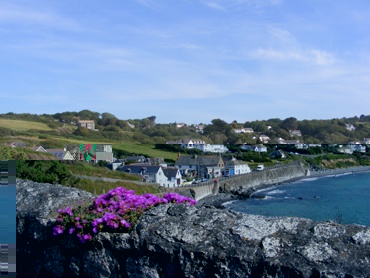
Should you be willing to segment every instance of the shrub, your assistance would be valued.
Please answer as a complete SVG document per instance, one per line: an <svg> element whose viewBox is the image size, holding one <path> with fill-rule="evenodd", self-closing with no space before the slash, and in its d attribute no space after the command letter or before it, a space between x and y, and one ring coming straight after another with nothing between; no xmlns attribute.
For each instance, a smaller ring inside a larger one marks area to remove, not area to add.
<svg viewBox="0 0 370 278"><path fill-rule="evenodd" d="M61 184L67 182L71 177L71 173L58 161L49 161L27 160L17 160L16 165L16 176L19 178L44 183Z"/></svg>

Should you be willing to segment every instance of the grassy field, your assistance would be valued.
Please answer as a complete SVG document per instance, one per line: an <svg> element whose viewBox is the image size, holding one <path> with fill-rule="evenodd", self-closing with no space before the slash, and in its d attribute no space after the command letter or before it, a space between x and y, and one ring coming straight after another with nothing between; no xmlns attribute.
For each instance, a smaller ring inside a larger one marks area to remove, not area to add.
<svg viewBox="0 0 370 278"><path fill-rule="evenodd" d="M73 174L83 175L85 176L104 177L109 178L120 179L125 180L140 181L141 179L135 176L127 174L122 172L109 170L108 168L102 167L98 167L97 165L88 163L76 163L72 164L64 163L64 166Z"/></svg>
<svg viewBox="0 0 370 278"><path fill-rule="evenodd" d="M161 157L165 159L169 159L175 161L177 158L177 153L173 153L161 150L156 149L154 148L155 146L154 145L144 144L122 143L118 143L120 144L113 144L113 148L124 150L133 153L138 154L142 154L146 156L153 157Z"/></svg>
<svg viewBox="0 0 370 278"><path fill-rule="evenodd" d="M153 145L148 144L126 143L119 142L115 141L106 142L100 141L88 140L67 139L54 136L56 137L51 137L55 140L57 140L66 144L84 144L88 143L93 144L112 144L112 147L119 150L123 150L131 153L144 155L147 157L159 157L175 161L177 158L177 153L173 153L161 150L155 149Z"/></svg>
<svg viewBox="0 0 370 278"><path fill-rule="evenodd" d="M95 195L105 194L106 193L110 190L119 187L123 187L130 190L134 190L136 194L143 194L150 193L155 194L162 193L160 189L156 187L148 185L140 185L133 183L128 182L130 181L116 182L112 182L96 181L84 179L81 179L74 187L83 190L87 191Z"/></svg>
<svg viewBox="0 0 370 278"><path fill-rule="evenodd" d="M0 119L0 127L9 128L17 130L27 130L31 129L40 130L53 130L46 125L47 124L36 122L28 121L14 120L4 119Z"/></svg>

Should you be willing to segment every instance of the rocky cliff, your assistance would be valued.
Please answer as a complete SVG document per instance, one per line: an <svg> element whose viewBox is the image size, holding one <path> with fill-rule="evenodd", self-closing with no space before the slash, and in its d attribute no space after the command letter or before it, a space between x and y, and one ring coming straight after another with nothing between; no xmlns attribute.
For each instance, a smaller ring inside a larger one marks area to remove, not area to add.
<svg viewBox="0 0 370 278"><path fill-rule="evenodd" d="M174 204L162 205L151 209L142 216L134 230L129 234L118 234L100 233L90 242L82 244L75 238L64 236L57 238L52 237L52 228L57 209L76 204L80 201L88 202L94 198L90 194L79 190L56 185L42 184L17 180L17 273L19 277L210 277L370 277L370 228L353 225L340 225L333 222L314 222L310 220L290 217L282 218L271 218L234 212L207 206L199 207Z"/></svg>

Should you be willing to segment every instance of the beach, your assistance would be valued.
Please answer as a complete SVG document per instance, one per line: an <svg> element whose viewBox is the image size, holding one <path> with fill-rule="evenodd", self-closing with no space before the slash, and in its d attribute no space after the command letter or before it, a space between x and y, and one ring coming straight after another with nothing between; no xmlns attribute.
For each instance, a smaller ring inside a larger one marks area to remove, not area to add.
<svg viewBox="0 0 370 278"><path fill-rule="evenodd" d="M279 184L285 184L297 181L298 180L309 178L319 177L332 176L350 173L357 173L370 171L370 166L355 166L353 167L341 168L333 169L329 169L318 171L311 171L309 176L303 176L294 178L287 180ZM216 195L211 195L207 196L200 200L198 202L196 206L213 206L217 208L224 208L223 204L232 201L243 199L241 196L230 193L220 193ZM276 184L269 185L261 185L258 189L266 188L276 186Z"/></svg>

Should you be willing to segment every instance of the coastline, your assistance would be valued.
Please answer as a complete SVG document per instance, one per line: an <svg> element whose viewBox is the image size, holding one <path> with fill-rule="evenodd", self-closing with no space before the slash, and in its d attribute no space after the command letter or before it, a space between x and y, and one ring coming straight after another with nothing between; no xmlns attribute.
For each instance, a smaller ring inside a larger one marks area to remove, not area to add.
<svg viewBox="0 0 370 278"><path fill-rule="evenodd" d="M292 178L278 184L264 185L258 186L257 190L268 188L273 186L286 184L294 182L299 180L311 178L325 177L328 176L357 173L366 172L370 171L370 166L355 166L351 167L332 169L328 169L321 171L311 171L310 174L311 175ZM213 206L220 209L226 208L222 205L227 202L239 200L248 198L249 197L243 198L240 196L230 193L220 193L216 195L211 195L207 196L197 202L196 206Z"/></svg>

